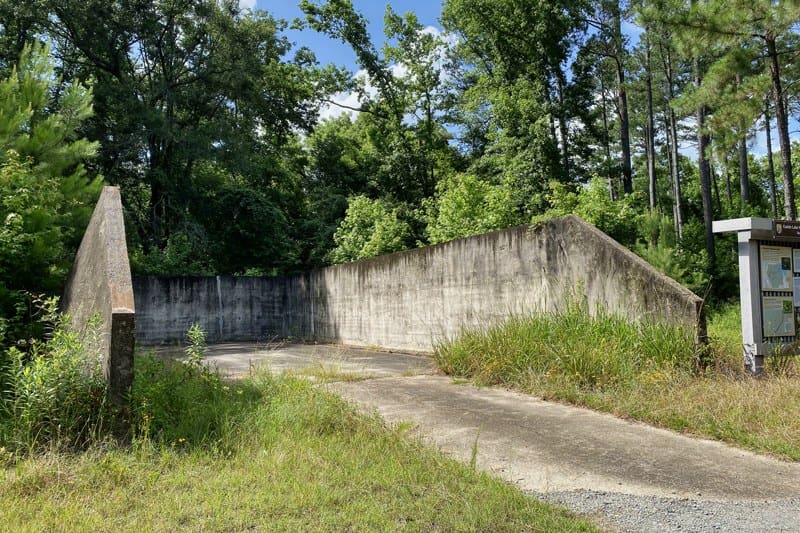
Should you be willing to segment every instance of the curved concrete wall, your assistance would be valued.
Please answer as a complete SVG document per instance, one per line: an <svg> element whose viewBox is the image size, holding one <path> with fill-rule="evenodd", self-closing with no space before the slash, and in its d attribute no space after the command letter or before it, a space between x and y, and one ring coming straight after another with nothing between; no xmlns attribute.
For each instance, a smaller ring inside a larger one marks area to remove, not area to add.
<svg viewBox="0 0 800 533"><path fill-rule="evenodd" d="M645 319L677 323L696 329L699 339L705 336L702 300L590 225L573 215L532 226L518 227L293 276L270 278L164 278L146 277L133 279L137 305L137 339L147 344L182 341L190 324L197 322L207 330L209 341L242 340L265 340L289 336L319 341L429 352L438 339L455 336L463 328L482 327L506 318L513 313L548 312L561 308L570 296L585 298L591 309L604 308L636 320Z"/></svg>
<svg viewBox="0 0 800 533"><path fill-rule="evenodd" d="M104 356L104 369L109 385L110 400L119 406L125 404L127 393L133 380L134 322L135 306L127 250L120 193L118 187L104 187L81 243L61 301L61 310L70 315L72 327L82 331L92 316L98 312L102 321L99 349Z"/></svg>

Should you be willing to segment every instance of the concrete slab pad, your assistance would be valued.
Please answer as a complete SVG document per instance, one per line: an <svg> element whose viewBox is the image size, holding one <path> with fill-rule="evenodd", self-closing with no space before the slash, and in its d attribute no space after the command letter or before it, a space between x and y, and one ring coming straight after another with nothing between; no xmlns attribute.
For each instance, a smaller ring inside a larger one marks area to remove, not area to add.
<svg viewBox="0 0 800 533"><path fill-rule="evenodd" d="M454 384L452 379L441 375L371 380L357 383L333 383L326 386L359 405L376 410L389 422L411 421L425 438L459 459L469 462L475 449L478 467L492 472L526 490L542 493L585 489L618 493L711 501L752 500L800 496L800 465L780 461L741 450L713 441L697 439L586 409L543 401L530 396L494 388L479 388L466 384Z"/></svg>
<svg viewBox="0 0 800 533"><path fill-rule="evenodd" d="M468 384L457 384L449 377L437 375L432 358L423 355L386 352L332 345L289 344L285 345L260 345L245 343L229 343L208 346L207 363L231 378L246 376L252 369L267 367L274 372L322 373L335 378L336 372L370 379L336 381L322 385L367 410L376 410L388 423L411 422L415 432L456 458L470 463L475 452L476 465L518 485L522 489L539 493L559 493L585 490L699 501L749 501L800 497L800 465L758 455L714 441L699 439L581 408L541 400L531 396L495 388L478 388Z"/></svg>
<svg viewBox="0 0 800 533"><path fill-rule="evenodd" d="M329 375L344 374L366 378L427 374L435 372L435 365L429 356L397 352L379 351L336 345L227 343L208 345L205 360L208 365L219 370L225 376L234 378L246 376L252 371L261 368L267 368L276 373L291 371L302 373L324 373ZM182 348L162 348L155 350L164 355L183 356Z"/></svg>

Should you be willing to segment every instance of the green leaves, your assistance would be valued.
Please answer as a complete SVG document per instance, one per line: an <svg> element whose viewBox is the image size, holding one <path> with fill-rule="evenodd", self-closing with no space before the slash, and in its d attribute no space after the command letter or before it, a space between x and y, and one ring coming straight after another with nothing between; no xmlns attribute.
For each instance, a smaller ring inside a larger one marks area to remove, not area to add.
<svg viewBox="0 0 800 533"><path fill-rule="evenodd" d="M329 254L329 259L334 263L342 263L403 250L407 248L407 242L411 233L409 224L398 217L398 208L392 209L383 200L372 200L364 196L357 196L350 199L346 217L339 226L334 235L336 246Z"/></svg>
<svg viewBox="0 0 800 533"><path fill-rule="evenodd" d="M428 222L427 229L430 243L435 244L454 239L475 235L521 223L513 204L512 194L509 188L488 183L471 174L463 175L459 174L440 181L437 187L437 194L432 202L428 204Z"/></svg>
<svg viewBox="0 0 800 533"><path fill-rule="evenodd" d="M97 145L79 137L78 128L92 114L91 90L78 84L65 84L57 77L47 48L33 44L23 50L19 63L0 84L0 315L12 321L16 328L22 327L17 309L26 298L21 291L38 292L59 292L64 281L102 183L101 177L88 177L83 163L94 154ZM23 333L17 328L11 337L17 337Z"/></svg>

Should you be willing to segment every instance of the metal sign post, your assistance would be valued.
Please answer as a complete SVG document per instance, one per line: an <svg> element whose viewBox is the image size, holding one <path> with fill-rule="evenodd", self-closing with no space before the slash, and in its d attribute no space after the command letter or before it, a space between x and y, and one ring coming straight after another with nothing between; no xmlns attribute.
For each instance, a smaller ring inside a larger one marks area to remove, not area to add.
<svg viewBox="0 0 800 533"><path fill-rule="evenodd" d="M763 370L764 357L782 352L786 347L798 341L798 313L800 309L800 222L775 220L763 218L742 218L712 222L714 233L737 232L744 364L752 373L757 374Z"/></svg>

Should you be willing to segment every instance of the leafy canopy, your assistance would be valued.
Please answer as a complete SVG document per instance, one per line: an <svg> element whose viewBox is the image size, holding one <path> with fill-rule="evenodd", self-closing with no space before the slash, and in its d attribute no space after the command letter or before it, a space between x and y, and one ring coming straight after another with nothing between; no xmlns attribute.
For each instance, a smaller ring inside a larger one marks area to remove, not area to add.
<svg viewBox="0 0 800 533"><path fill-rule="evenodd" d="M79 137L78 128L92 113L92 94L90 89L77 83L63 83L55 74L47 47L32 45L24 48L18 64L6 79L0 81L0 318L0 338L5 327L21 327L20 309L24 308L25 297L23 292L58 292L70 268L74 252L79 242L102 184L101 177L89 177L83 162L94 155L97 145Z"/></svg>

